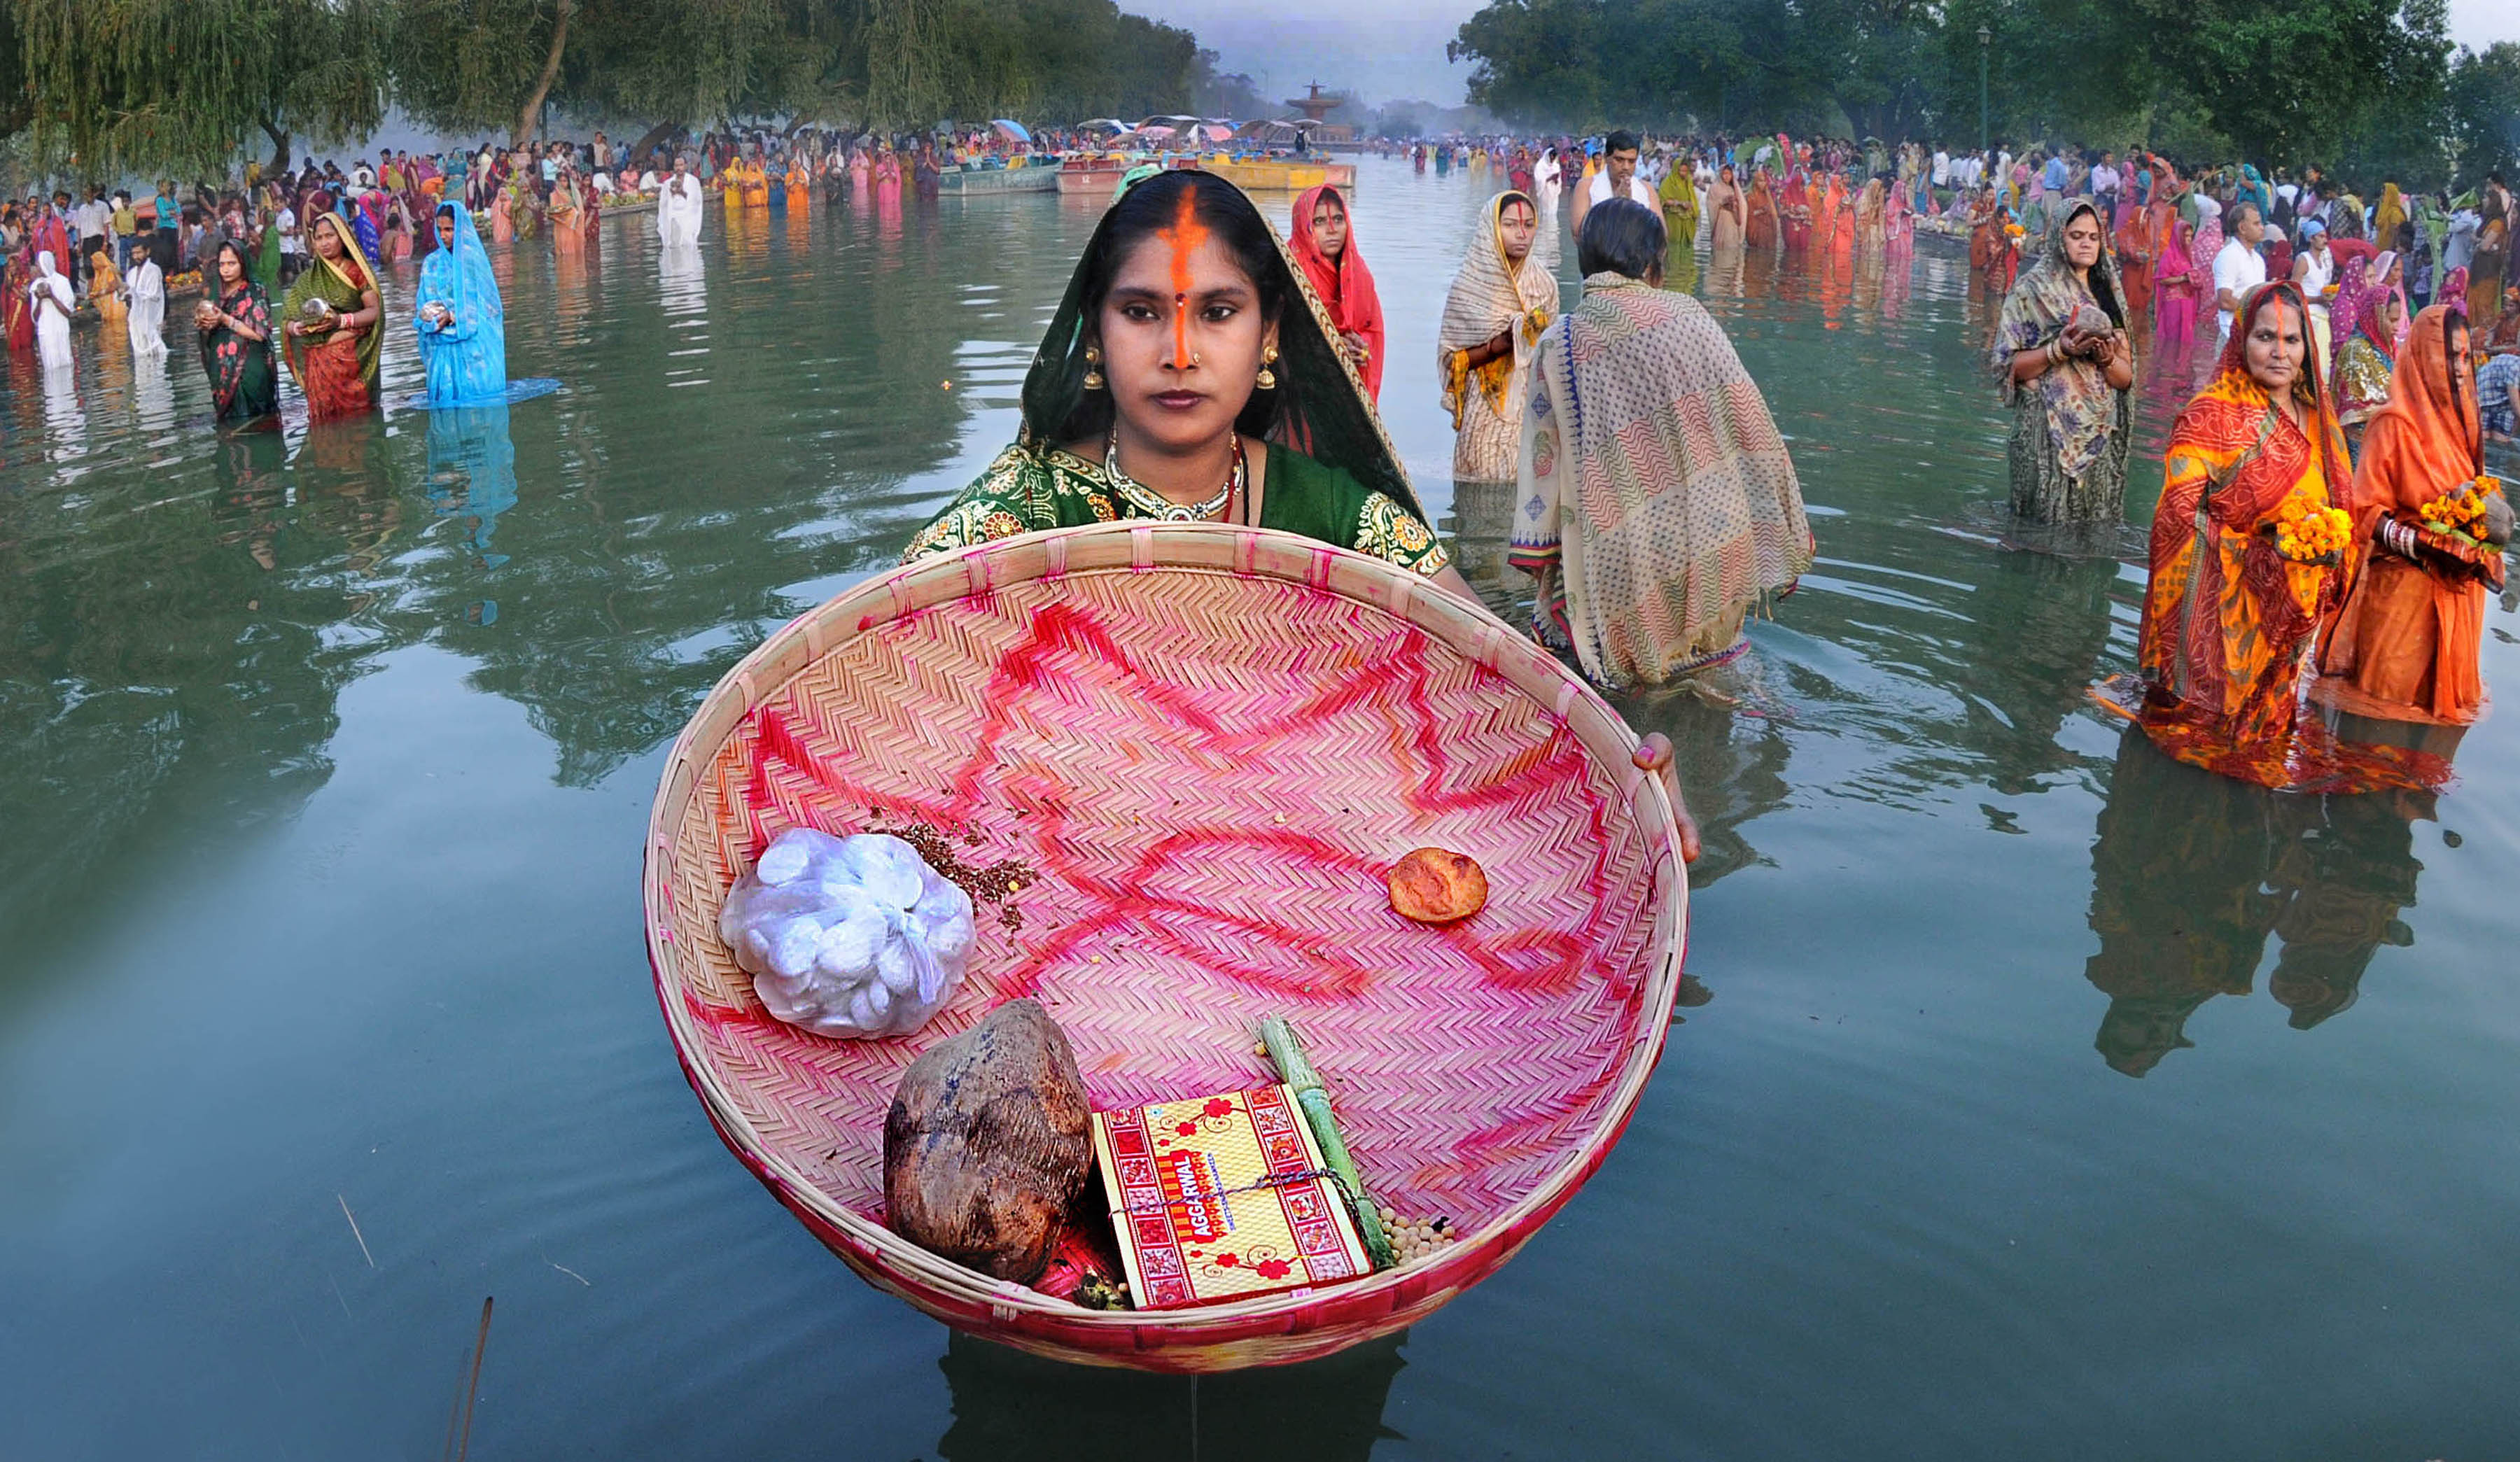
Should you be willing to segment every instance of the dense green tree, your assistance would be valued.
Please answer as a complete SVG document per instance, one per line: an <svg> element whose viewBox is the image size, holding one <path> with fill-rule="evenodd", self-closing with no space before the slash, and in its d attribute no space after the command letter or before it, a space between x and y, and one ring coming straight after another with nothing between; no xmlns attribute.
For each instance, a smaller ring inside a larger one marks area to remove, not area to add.
<svg viewBox="0 0 2520 1462"><path fill-rule="evenodd" d="M339 139L363 136L381 121L385 102L382 59L388 19L383 0L8 0L23 87L23 115L37 160L100 179L134 170L225 171L239 150L267 138L278 164L287 162L294 137Z"/></svg>
<svg viewBox="0 0 2520 1462"><path fill-rule="evenodd" d="M1992 134L2017 143L2045 140L2116 147L2136 143L2281 164L2319 160L2414 178L2443 172L2450 53L2441 0L1494 0L1462 24L1448 54L1471 65L1470 99L1518 123L1593 127L1616 124L1750 131L1774 128L1975 144L1980 66L1987 66ZM2479 64L2477 91L2490 93L2491 68Z"/></svg>
<svg viewBox="0 0 2520 1462"><path fill-rule="evenodd" d="M2471 182L2491 172L2498 172L2508 181L2520 160L2520 42L2503 41L2477 52L2462 50L2451 68L2446 91L2451 136L2459 176Z"/></svg>

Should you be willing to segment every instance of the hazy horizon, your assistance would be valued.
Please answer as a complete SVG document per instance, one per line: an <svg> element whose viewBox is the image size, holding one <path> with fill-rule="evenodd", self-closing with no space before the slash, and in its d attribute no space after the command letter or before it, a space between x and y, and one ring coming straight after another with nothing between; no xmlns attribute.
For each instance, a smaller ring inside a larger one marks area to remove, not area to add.
<svg viewBox="0 0 2520 1462"><path fill-rule="evenodd" d="M1225 70L1251 73L1274 103L1302 94L1307 82L1318 80L1324 88L1353 90L1372 104L1411 98L1449 107L1462 105L1470 67L1446 62L1444 48L1463 22L1482 8L1483 0L1384 0L1369 9L1351 0L1276 0L1265 6L1227 0L1120 0L1123 8L1192 30L1203 47L1219 52ZM2496 41L2520 39L2520 7L2511 0L2449 0L2449 27L2452 42L2480 50Z"/></svg>

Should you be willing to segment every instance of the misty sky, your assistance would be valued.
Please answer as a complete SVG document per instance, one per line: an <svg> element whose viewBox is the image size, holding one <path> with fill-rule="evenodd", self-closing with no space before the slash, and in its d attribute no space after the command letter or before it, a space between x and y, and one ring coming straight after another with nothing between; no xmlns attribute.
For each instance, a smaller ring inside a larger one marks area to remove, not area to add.
<svg viewBox="0 0 2520 1462"><path fill-rule="evenodd" d="M1376 103L1408 96L1451 106L1460 103L1467 67L1447 65L1442 48L1481 0L1120 0L1122 8L1187 26L1224 58L1226 69L1247 71L1267 81L1273 101L1302 94L1303 83L1317 78L1327 88L1351 87ZM2455 41L2478 48L2497 40L2520 39L2520 0L2450 0L2451 32Z"/></svg>

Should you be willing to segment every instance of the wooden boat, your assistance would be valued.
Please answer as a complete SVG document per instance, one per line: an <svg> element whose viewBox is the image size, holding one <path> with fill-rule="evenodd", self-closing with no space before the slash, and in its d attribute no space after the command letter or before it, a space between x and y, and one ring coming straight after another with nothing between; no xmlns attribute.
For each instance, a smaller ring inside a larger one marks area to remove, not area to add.
<svg viewBox="0 0 2520 1462"><path fill-rule="evenodd" d="M1127 171L1141 160L1117 155L1072 155L1064 160L1057 171L1057 188L1061 195L1090 195L1106 200Z"/></svg>
<svg viewBox="0 0 2520 1462"><path fill-rule="evenodd" d="M1020 167L989 168L960 167L941 171L938 184L940 194L974 195L1056 191L1059 188L1060 167L1026 164Z"/></svg>
<svg viewBox="0 0 2520 1462"><path fill-rule="evenodd" d="M1357 173L1354 163L1315 157L1265 156L1245 157L1215 155L1195 160L1195 165L1227 179L1247 191L1299 192L1325 184L1352 192Z"/></svg>
<svg viewBox="0 0 2520 1462"><path fill-rule="evenodd" d="M1688 888L1663 782L1634 767L1635 734L1575 674L1490 617L1387 562L1270 530L1134 522L1012 537L889 571L806 613L754 649L706 698L666 758L645 850L646 933L660 1008L688 1079L727 1146L860 1276L950 1325L1028 1351L1078 1362L1191 1373L1305 1360L1415 1324L1506 1263L1598 1169L1634 1111L1662 1047L1679 985ZM1342 1132L1375 1198L1409 1216L1448 1218L1462 1237L1436 1254L1346 1283L1184 1309L1094 1310L967 1269L896 1237L882 1223L881 1131L895 1086L913 1057L1018 995L1040 998L1068 1035L1095 1104L1109 1109L1273 1080L1251 1046L1261 1016L1291 1016L1334 1092ZM968 867L1020 868L985 893L966 982L926 1028L899 1039L836 1041L772 1020L716 932L724 896L774 836L797 824L838 833L923 825ZM1383 874L1405 852L1433 843L1469 854L1486 867L1492 903L1462 924L1431 929L1392 913Z"/></svg>

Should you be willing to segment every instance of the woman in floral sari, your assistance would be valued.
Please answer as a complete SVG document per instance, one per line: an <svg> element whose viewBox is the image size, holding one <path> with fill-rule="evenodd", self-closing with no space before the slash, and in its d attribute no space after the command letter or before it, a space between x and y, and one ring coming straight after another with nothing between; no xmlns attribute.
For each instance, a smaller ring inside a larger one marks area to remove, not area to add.
<svg viewBox="0 0 2520 1462"><path fill-rule="evenodd" d="M2020 275L2002 306L1992 359L2004 401L2016 411L2010 448L2012 511L2036 523L2119 522L2123 513L2127 464L2132 445L2134 358L2121 284L2103 239L2103 221L2091 199L2077 199L2061 210L2034 264Z"/></svg>
<svg viewBox="0 0 2520 1462"><path fill-rule="evenodd" d="M1543 333L1536 347L1531 403L1526 415L1508 563L1535 579L1535 633L1599 684L1614 687L1662 684L1731 661L1746 647L1745 619L1790 588L1813 561L1814 545L1792 462L1762 396L1724 332L1693 297L1660 288L1665 239L1659 216L1633 201L1613 199L1590 211L1578 243L1585 298Z"/></svg>
<svg viewBox="0 0 2520 1462"><path fill-rule="evenodd" d="M1537 205L1526 196L1509 192L1496 196L1488 207L1486 223L1451 286L1439 332L1439 373L1444 403L1458 431L1452 470L1458 481L1508 482L1514 480L1533 347L1556 311L1557 287L1538 245Z"/></svg>
<svg viewBox="0 0 2520 1462"><path fill-rule="evenodd" d="M2309 347L2306 305L2294 285L2278 281L2248 291L2210 384L2181 412L2165 453L2165 483L2150 534L2150 574L2138 643L2138 662L2147 687L2137 718L2156 743L2179 760L2271 786L2288 783L2299 678L2318 621L2335 607L2359 555L2349 546L2342 562L2289 558L2278 547L2277 526L2292 512L2323 509L2345 501L2351 483L2344 444Z"/></svg>
<svg viewBox="0 0 2520 1462"><path fill-rule="evenodd" d="M2426 520L2427 505L2471 494L2482 469L2482 440L2476 396L2467 366L2469 331L2461 313L2444 304L2421 312L2396 368L2396 385L2370 421L2349 501L2358 539L2368 550L2360 573L2322 645L2313 698L2333 710L2387 721L2461 726L2474 722L2487 702L2479 663L2485 601L2503 582L2503 547L2511 537L2511 513L2498 492L2485 497L2486 516L2462 533Z"/></svg>
<svg viewBox="0 0 2520 1462"><path fill-rule="evenodd" d="M252 280L241 245L231 239L220 243L204 270L209 294L197 308L195 318L202 363L212 389L218 421L244 421L267 416L277 408L277 377L271 347L272 324L267 296Z"/></svg>
<svg viewBox="0 0 2520 1462"><path fill-rule="evenodd" d="M361 414L374 409L381 341L382 298L375 273L358 255L337 215L319 215L309 237L313 262L297 278L283 302L283 355L308 401L310 420L320 421Z"/></svg>
<svg viewBox="0 0 2520 1462"><path fill-rule="evenodd" d="M1022 434L906 547L904 562L1027 532L1127 519L1238 523L1278 529L1390 560L1476 602L1427 523L1331 324L1300 268L1241 190L1203 170L1162 170L1136 184L1102 217L1024 383Z"/></svg>

